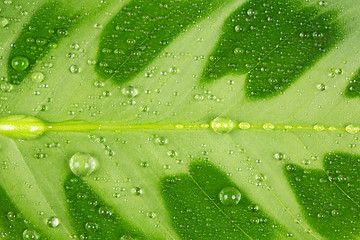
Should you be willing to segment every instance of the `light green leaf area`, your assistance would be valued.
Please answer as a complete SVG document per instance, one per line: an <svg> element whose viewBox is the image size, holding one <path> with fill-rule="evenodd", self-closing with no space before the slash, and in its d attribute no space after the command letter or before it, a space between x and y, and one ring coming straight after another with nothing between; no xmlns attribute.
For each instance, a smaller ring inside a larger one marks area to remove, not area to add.
<svg viewBox="0 0 360 240"><path fill-rule="evenodd" d="M48 1L6 0L0 2L0 75L1 79L0 118L0 234L5 239L338 239L360 239L359 127L360 105L357 83L360 64L359 42L360 10L357 0L244 1L166 0Z"/></svg>

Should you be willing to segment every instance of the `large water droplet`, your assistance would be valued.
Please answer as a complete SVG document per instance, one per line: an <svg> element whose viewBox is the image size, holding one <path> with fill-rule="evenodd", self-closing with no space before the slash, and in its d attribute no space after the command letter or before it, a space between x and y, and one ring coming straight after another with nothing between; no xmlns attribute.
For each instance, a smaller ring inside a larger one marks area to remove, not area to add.
<svg viewBox="0 0 360 240"><path fill-rule="evenodd" d="M26 229L23 233L23 238L24 240L33 239L39 239L39 236L35 230L30 230Z"/></svg>
<svg viewBox="0 0 360 240"><path fill-rule="evenodd" d="M18 71L22 71L26 69L26 67L27 69L29 65L29 61L26 57L20 56L19 57L15 57L11 60L11 64L14 69Z"/></svg>
<svg viewBox="0 0 360 240"><path fill-rule="evenodd" d="M51 217L47 219L47 225L50 227L54 228L58 226L60 222L59 223L59 219L55 217Z"/></svg>
<svg viewBox="0 0 360 240"><path fill-rule="evenodd" d="M74 154L71 158L69 163L71 171L76 175L81 177L88 176L97 168L98 164L97 160L87 153L86 153L79 152Z"/></svg>
<svg viewBox="0 0 360 240"><path fill-rule="evenodd" d="M134 97L138 95L138 91L135 87L131 86L127 86L127 87L122 88L122 90L121 90L123 95L126 97L130 98Z"/></svg>
<svg viewBox="0 0 360 240"><path fill-rule="evenodd" d="M229 133L235 126L235 125L232 120L222 117L216 117L211 123L211 127L215 132L223 134L225 133Z"/></svg>
<svg viewBox="0 0 360 240"><path fill-rule="evenodd" d="M241 194L239 190L237 188L233 187L226 187L222 189L219 194L219 198L222 204L226 206L233 206L238 204L241 199Z"/></svg>

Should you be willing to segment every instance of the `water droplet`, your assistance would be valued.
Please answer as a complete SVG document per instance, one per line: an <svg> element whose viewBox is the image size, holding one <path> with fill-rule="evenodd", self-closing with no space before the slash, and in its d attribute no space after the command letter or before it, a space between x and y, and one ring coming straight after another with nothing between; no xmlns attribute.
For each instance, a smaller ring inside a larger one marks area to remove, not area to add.
<svg viewBox="0 0 360 240"><path fill-rule="evenodd" d="M211 123L211 127L215 132L223 134L226 133L230 133L228 132L232 131L235 126L235 125L232 120L222 117L216 117Z"/></svg>
<svg viewBox="0 0 360 240"><path fill-rule="evenodd" d="M168 151L168 156L172 158L176 157L177 156L177 152L175 150L172 150Z"/></svg>
<svg viewBox="0 0 360 240"><path fill-rule="evenodd" d="M71 65L69 69L70 72L76 74L74 73L78 73L80 70L80 69L77 65Z"/></svg>
<svg viewBox="0 0 360 240"><path fill-rule="evenodd" d="M347 125L349 126L345 126L347 127L345 128L348 133L350 133L354 134L360 131L360 128L356 126L351 125Z"/></svg>
<svg viewBox="0 0 360 240"><path fill-rule="evenodd" d="M139 187L134 187L132 190L132 192L137 196L141 196L139 195L143 194L143 190Z"/></svg>
<svg viewBox="0 0 360 240"><path fill-rule="evenodd" d="M163 137L158 137L155 139L155 143L160 144L158 145L163 145L167 144L168 141L167 138Z"/></svg>
<svg viewBox="0 0 360 240"><path fill-rule="evenodd" d="M275 128L274 124L268 123L267 123L263 125L263 129L266 130L273 130Z"/></svg>
<svg viewBox="0 0 360 240"><path fill-rule="evenodd" d="M39 239L39 236L35 230L30 230L26 229L23 233L23 238L24 240L33 239Z"/></svg>
<svg viewBox="0 0 360 240"><path fill-rule="evenodd" d="M124 96L130 98L136 97L138 94L138 90L134 87L132 86L128 86L123 88L122 89L121 91Z"/></svg>
<svg viewBox="0 0 360 240"><path fill-rule="evenodd" d="M68 33L66 29L58 29L57 32L58 35L61 36L66 36Z"/></svg>
<svg viewBox="0 0 360 240"><path fill-rule="evenodd" d="M219 198L222 204L226 206L234 206L238 204L241 198L241 194L239 190L237 188L233 187L226 187L222 189L219 194Z"/></svg>
<svg viewBox="0 0 360 240"><path fill-rule="evenodd" d="M13 89L13 85L9 83L5 82L6 83L2 83L1 86L1 90L4 92L11 92Z"/></svg>
<svg viewBox="0 0 360 240"><path fill-rule="evenodd" d="M247 14L247 15L252 16L256 14L256 11L253 9L248 9Z"/></svg>
<svg viewBox="0 0 360 240"><path fill-rule="evenodd" d="M58 226L59 224L60 223L58 218L56 217L51 217L47 219L47 225L50 227L54 228Z"/></svg>
<svg viewBox="0 0 360 240"><path fill-rule="evenodd" d="M44 74L40 72L35 72L31 74L31 77L32 81L33 81L37 83L39 83L43 81L44 79Z"/></svg>
<svg viewBox="0 0 360 240"><path fill-rule="evenodd" d="M318 84L317 87L320 91L325 91L326 89L326 85L322 83L320 84Z"/></svg>
<svg viewBox="0 0 360 240"><path fill-rule="evenodd" d="M258 205L254 204L252 204L248 206L248 209L253 212L254 212L258 211L259 207L258 209Z"/></svg>
<svg viewBox="0 0 360 240"><path fill-rule="evenodd" d="M17 216L14 212L10 211L7 213L7 219L10 221L15 221L17 218Z"/></svg>
<svg viewBox="0 0 360 240"><path fill-rule="evenodd" d="M234 28L236 32L240 32L244 29L239 25L236 25L235 28Z"/></svg>
<svg viewBox="0 0 360 240"><path fill-rule="evenodd" d="M9 22L7 18L3 17L0 17L0 26L2 27L6 27L7 26Z"/></svg>
<svg viewBox="0 0 360 240"><path fill-rule="evenodd" d="M74 154L71 158L69 162L70 168L71 170L75 175L83 177L88 176L97 168L98 164L97 160L87 153L86 153L79 152Z"/></svg>
<svg viewBox="0 0 360 240"><path fill-rule="evenodd" d="M275 154L274 157L276 160L280 160L284 159L285 155L283 153L279 152Z"/></svg>
<svg viewBox="0 0 360 240"><path fill-rule="evenodd" d="M89 222L88 221L85 225L85 229L89 231L94 232L98 229L98 227L97 223Z"/></svg>
<svg viewBox="0 0 360 240"><path fill-rule="evenodd" d="M134 238L130 235L124 235L119 239L122 240L133 240L136 238Z"/></svg>
<svg viewBox="0 0 360 240"><path fill-rule="evenodd" d="M157 215L153 212L150 212L146 215L150 218L155 218L156 216Z"/></svg>
<svg viewBox="0 0 360 240"><path fill-rule="evenodd" d="M104 86L104 83L103 82L99 80L100 81L95 81L94 84L95 87L100 88Z"/></svg>
<svg viewBox="0 0 360 240"><path fill-rule="evenodd" d="M109 217L113 214L112 213L106 206L103 206L99 207L99 214L103 216Z"/></svg>
<svg viewBox="0 0 360 240"><path fill-rule="evenodd" d="M238 47L234 49L234 54L240 54L244 53L244 49Z"/></svg>
<svg viewBox="0 0 360 240"><path fill-rule="evenodd" d="M339 215L340 214L339 211L334 209L334 210L331 211L331 216L335 217Z"/></svg>
<svg viewBox="0 0 360 240"><path fill-rule="evenodd" d="M11 64L14 69L18 71L24 71L27 67L28 69L29 64L29 60L25 57L21 56L17 57L15 57L11 60Z"/></svg>

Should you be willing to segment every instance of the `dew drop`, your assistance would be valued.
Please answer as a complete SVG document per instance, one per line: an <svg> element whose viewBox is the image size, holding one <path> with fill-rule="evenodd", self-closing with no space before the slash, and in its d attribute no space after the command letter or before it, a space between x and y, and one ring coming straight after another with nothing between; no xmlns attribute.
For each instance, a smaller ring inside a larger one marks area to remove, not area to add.
<svg viewBox="0 0 360 240"><path fill-rule="evenodd" d="M76 65L71 65L69 69L70 72L76 74L74 73L78 73L80 70L78 66Z"/></svg>
<svg viewBox="0 0 360 240"><path fill-rule="evenodd" d="M138 94L138 90L134 87L132 86L128 86L123 88L122 89L121 91L124 96L130 98L136 97Z"/></svg>
<svg viewBox="0 0 360 240"><path fill-rule="evenodd" d="M47 225L52 228L54 228L58 226L59 224L60 223L58 218L56 217L51 217L47 219Z"/></svg>
<svg viewBox="0 0 360 240"><path fill-rule="evenodd" d="M155 218L156 216L157 215L153 212L150 212L146 215L150 218Z"/></svg>
<svg viewBox="0 0 360 240"><path fill-rule="evenodd" d="M320 91L325 91L326 89L326 85L322 83L320 84L318 84L317 87Z"/></svg>
<svg viewBox="0 0 360 240"><path fill-rule="evenodd" d="M211 128L216 132L222 134L231 132L235 126L235 125L232 120L222 117L216 117L211 123Z"/></svg>
<svg viewBox="0 0 360 240"><path fill-rule="evenodd" d="M133 240L136 239L131 236L131 235L125 234L127 235L123 235L120 239L121 240Z"/></svg>
<svg viewBox="0 0 360 240"><path fill-rule="evenodd" d="M177 152L175 150L172 150L168 151L168 156L172 158L176 157L177 156Z"/></svg>
<svg viewBox="0 0 360 240"><path fill-rule="evenodd" d="M100 209L98 210L100 215L103 216L109 217L113 214L112 213L106 206L102 206L98 208Z"/></svg>
<svg viewBox="0 0 360 240"><path fill-rule="evenodd" d="M83 177L88 176L98 167L98 163L97 160L87 153L86 153L79 152L74 154L71 158L69 162L70 168L71 170L75 175Z"/></svg>
<svg viewBox="0 0 360 240"><path fill-rule="evenodd" d="M33 82L39 83L43 81L44 79L44 74L40 72L35 72L31 74L31 78Z"/></svg>
<svg viewBox="0 0 360 240"><path fill-rule="evenodd" d="M222 189L219 194L219 198L222 204L226 206L234 206L238 204L241 199L241 194L239 190L237 188L233 187L226 187Z"/></svg>
<svg viewBox="0 0 360 240"><path fill-rule="evenodd" d="M104 83L103 82L99 80L100 81L95 81L94 84L95 87L100 88L104 86Z"/></svg>
<svg viewBox="0 0 360 240"><path fill-rule="evenodd" d="M7 213L7 219L10 221L15 221L17 218L17 216L14 212L10 211Z"/></svg>
<svg viewBox="0 0 360 240"><path fill-rule="evenodd" d="M279 152L277 153L275 153L274 157L276 160L280 160L284 159L285 155L283 153Z"/></svg>
<svg viewBox="0 0 360 240"><path fill-rule="evenodd" d="M87 222L85 225L85 229L91 232L95 232L98 228L98 227L97 223L91 222Z"/></svg>
<svg viewBox="0 0 360 240"><path fill-rule="evenodd" d="M2 83L1 86L0 85L2 91L5 92L11 92L13 89L13 85L9 83L5 82L6 83Z"/></svg>
<svg viewBox="0 0 360 240"><path fill-rule="evenodd" d="M3 17L0 17L0 26L2 27L6 27L7 26L9 22L7 18Z"/></svg>
<svg viewBox="0 0 360 240"><path fill-rule="evenodd" d="M253 9L248 9L247 11L247 15L250 16L252 16L256 14L256 11Z"/></svg>
<svg viewBox="0 0 360 240"><path fill-rule="evenodd" d="M141 196L139 195L143 194L143 190L139 187L134 187L132 190L132 192L137 196Z"/></svg>
<svg viewBox="0 0 360 240"><path fill-rule="evenodd" d="M351 125L347 125L349 126L346 126L345 130L349 133L355 134L356 133L360 131L360 128L356 126Z"/></svg>
<svg viewBox="0 0 360 240"><path fill-rule="evenodd" d="M27 229L23 232L23 238L24 240L33 239L39 239L39 236L35 230L31 230Z"/></svg>
<svg viewBox="0 0 360 240"><path fill-rule="evenodd" d="M234 54L240 54L244 53L244 49L238 47L234 49Z"/></svg>
<svg viewBox="0 0 360 240"><path fill-rule="evenodd" d="M242 32L243 30L243 29L240 25L236 25L234 29L236 33L237 32Z"/></svg>
<svg viewBox="0 0 360 240"><path fill-rule="evenodd" d="M23 71L28 68L29 64L29 60L25 57L21 56L17 57L15 57L11 60L11 64L14 69L18 71Z"/></svg>
<svg viewBox="0 0 360 240"><path fill-rule="evenodd" d="M155 143L157 143L159 145L166 145L168 141L167 138L163 137L158 137L155 139Z"/></svg>

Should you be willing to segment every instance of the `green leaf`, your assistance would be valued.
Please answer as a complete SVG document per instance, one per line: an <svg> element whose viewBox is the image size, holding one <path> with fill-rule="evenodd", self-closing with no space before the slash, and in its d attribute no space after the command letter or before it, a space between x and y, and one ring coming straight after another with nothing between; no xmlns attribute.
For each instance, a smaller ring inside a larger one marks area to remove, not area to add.
<svg viewBox="0 0 360 240"><path fill-rule="evenodd" d="M359 63L359 9L357 1L280 0L276 1L234 0L221 1L183 0L142 1L138 0L109 1L51 1L5 0L0 3L0 149L2 158L0 172L0 233L7 239L282 239L290 237L294 239L359 239L360 197L358 136L360 131L357 86Z"/></svg>

